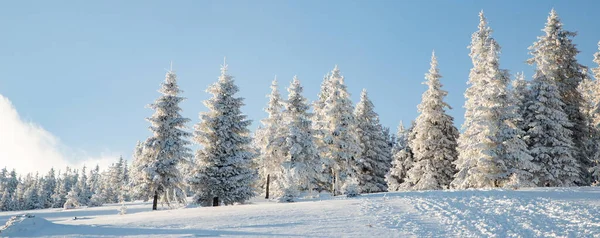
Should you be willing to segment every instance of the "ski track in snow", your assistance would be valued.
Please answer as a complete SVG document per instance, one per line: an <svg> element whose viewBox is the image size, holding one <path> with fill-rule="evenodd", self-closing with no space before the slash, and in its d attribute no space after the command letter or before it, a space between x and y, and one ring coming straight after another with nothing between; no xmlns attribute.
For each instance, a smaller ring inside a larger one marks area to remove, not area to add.
<svg viewBox="0 0 600 238"><path fill-rule="evenodd" d="M413 236L424 237L600 237L600 208L599 204L600 192L595 192L595 201L569 196L574 192L564 191L558 193L558 197L552 198L553 193L547 192L540 193L533 191L493 191L478 191L440 192L436 191L422 192L391 193L390 197L367 198L362 201L361 210L365 216L369 216L376 221L376 225L404 232ZM594 199L594 192L589 196Z"/></svg>
<svg viewBox="0 0 600 238"><path fill-rule="evenodd" d="M128 203L127 215L117 215L119 204L109 204L102 207L67 210L51 209L27 211L50 222L39 230L19 235L31 237L198 237L206 236L233 237L450 237L600 237L600 187L578 188L541 188L515 191L495 190L439 191L379 193L362 195L356 198L330 197L303 200L295 203L277 203L258 198L253 199L252 204L221 207L190 207L150 212L150 203ZM0 212L0 226L11 216L22 212ZM72 220L76 216L83 219Z"/></svg>

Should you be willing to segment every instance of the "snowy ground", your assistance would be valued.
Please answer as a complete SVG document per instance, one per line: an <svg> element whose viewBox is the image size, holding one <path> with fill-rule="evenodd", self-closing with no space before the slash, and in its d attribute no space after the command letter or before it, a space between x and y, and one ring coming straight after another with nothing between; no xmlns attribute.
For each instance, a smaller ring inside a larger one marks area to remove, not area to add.
<svg viewBox="0 0 600 238"><path fill-rule="evenodd" d="M277 236L288 237L600 237L600 187L557 188L516 191L491 190L487 191L437 191L384 193L365 195L352 199L341 197L317 199L284 204L255 199L252 204L222 207L192 207L151 212L149 203L129 203L127 215L118 215L118 205L64 211L60 209L50 209L31 211L38 218L44 218L50 222L37 222L40 229L35 231L22 231L17 234L0 233L0 236L12 235L35 237L45 236L64 237L191 237L216 236L229 237L234 236L267 237ZM4 224L10 217L23 212L1 212L0 225ZM76 216L83 219L72 220Z"/></svg>

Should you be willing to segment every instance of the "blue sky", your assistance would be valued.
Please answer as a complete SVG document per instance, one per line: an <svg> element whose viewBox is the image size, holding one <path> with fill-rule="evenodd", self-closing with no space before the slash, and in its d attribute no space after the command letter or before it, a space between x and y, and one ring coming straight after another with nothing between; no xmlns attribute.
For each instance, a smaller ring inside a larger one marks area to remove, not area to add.
<svg viewBox="0 0 600 238"><path fill-rule="evenodd" d="M321 1L302 1L5 1L0 4L0 94L9 99L23 121L35 123L60 140L60 150L81 151L88 155L108 154L129 157L137 140L144 140L149 134L145 118L153 113L144 106L159 96L157 91L171 60L187 100L182 104L184 116L191 118L194 124L198 122L198 113L207 110L201 102L211 96L204 91L219 76L219 68L226 55L231 75L235 76L247 105L242 109L254 121L253 130L264 115L263 110L271 81L276 74L284 91L293 76L298 75L310 100L315 100L323 75L338 64L356 103L363 88L368 90L384 125L395 128L401 119L407 123L417 116L416 107L425 88L421 83L428 68L431 51L436 50L445 89L449 91L448 103L455 108L450 111L459 127L463 120L463 96L471 63L466 48L478 23L478 12L483 9L498 41L502 47L501 66L513 73L523 71L529 78L534 70L523 62L529 58L527 49L540 34L550 10L555 7L567 30L579 31L575 41L580 51L580 63L593 67L592 56L600 39L597 13L599 1Z"/></svg>

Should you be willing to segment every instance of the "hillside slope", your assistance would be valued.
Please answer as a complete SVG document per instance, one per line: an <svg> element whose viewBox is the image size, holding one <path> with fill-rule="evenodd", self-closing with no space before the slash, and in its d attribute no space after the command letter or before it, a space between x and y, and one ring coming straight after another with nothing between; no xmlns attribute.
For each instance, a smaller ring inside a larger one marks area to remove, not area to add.
<svg viewBox="0 0 600 238"><path fill-rule="evenodd" d="M583 187L579 188L544 188L514 191L499 190L437 191L381 193L365 195L355 198L340 197L306 200L294 203L277 203L255 198L252 204L222 207L190 207L150 212L151 203L128 203L127 215L118 215L119 205L107 205L102 207L71 210L53 209L29 211L38 218L43 218L51 222L44 222L37 228L14 234L1 233L0 236L109 237L197 237L201 236L298 237L517 237L600 237L600 187ZM11 216L23 212L1 212L0 223L4 224Z"/></svg>

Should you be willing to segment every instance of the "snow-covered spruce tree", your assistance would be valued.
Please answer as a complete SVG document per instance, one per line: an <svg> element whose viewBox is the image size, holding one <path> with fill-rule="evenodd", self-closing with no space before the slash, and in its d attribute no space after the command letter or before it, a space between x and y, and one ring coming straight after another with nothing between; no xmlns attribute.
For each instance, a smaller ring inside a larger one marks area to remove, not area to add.
<svg viewBox="0 0 600 238"><path fill-rule="evenodd" d="M296 75L288 89L288 98L284 105L283 118L282 124L285 129L284 135L284 144L281 149L283 162L285 168L282 172L295 172L294 178L297 183L297 190L312 192L316 183L321 175L321 162L315 142L314 131L312 127L310 108L306 98L302 95L303 89Z"/></svg>
<svg viewBox="0 0 600 238"><path fill-rule="evenodd" d="M592 177L591 179L594 184L597 180L597 175L596 168L599 155L600 157L599 148L600 144L598 142L600 136L598 128L595 122L599 116L597 112L596 105L599 101L600 98L598 80L593 80L589 77L586 76L579 86L579 90L582 96L583 100L581 107L581 112L585 115L586 123L587 137L585 141L585 155L589 156L588 159L592 162L592 166L589 170Z"/></svg>
<svg viewBox="0 0 600 238"><path fill-rule="evenodd" d="M440 81L441 75L439 74L438 63L434 53L432 54L431 63L431 67L425 78L426 78L425 84L429 87L422 97L422 101L418 107L419 115L415 121L415 125L411 133L415 134L414 138L409 141L409 145L412 150L414 157L414 162L413 166L407 173L407 177L402 185L409 189L416 190L428 190L443 189L448 187L456 170L453 163L457 158L458 154L456 150L457 145L458 131L453 124L453 118L445 112L445 108L451 108L443 99L448 93L443 90Z"/></svg>
<svg viewBox="0 0 600 238"><path fill-rule="evenodd" d="M341 74L337 64L331 73L329 80L330 87L323 111L325 118L324 136L323 141L326 147L321 152L321 156L329 166L332 179L332 193L336 195L340 194L341 185L347 181L350 181L349 177L353 177L355 173L351 166L357 161L360 154L360 147L356 130L356 122L353 112L353 106L350 99L350 95L347 91L347 87L344 82L344 78Z"/></svg>
<svg viewBox="0 0 600 238"><path fill-rule="evenodd" d="M55 208L59 208L63 206L66 201L66 197L68 192L66 188L66 184L67 180L64 176L65 174L62 175L62 176L57 179L55 189L52 196L52 200L53 202L52 207ZM60 170L59 173L60 175Z"/></svg>
<svg viewBox="0 0 600 238"><path fill-rule="evenodd" d="M81 175L78 180L76 187L77 188L76 190L79 196L79 204L85 205L89 204L92 194L92 190L91 192L90 188L88 184L87 185L88 179L86 172L86 166L84 166L81 171Z"/></svg>
<svg viewBox="0 0 600 238"><path fill-rule="evenodd" d="M591 157L593 161L592 168L589 170L592 177L593 185L600 185L600 149L596 139L600 139L600 51L594 54L594 62L599 66L592 69L595 79L588 88L589 95L588 102L591 102L590 110L589 114L591 119L591 129L594 133L591 142L594 142L595 152L592 157ZM598 44L599 51L600 49L600 41Z"/></svg>
<svg viewBox="0 0 600 238"><path fill-rule="evenodd" d="M525 103L531 99L531 94L529 90L529 82L525 80L525 75L521 72L516 74L514 79L511 83L512 88L510 92L510 97L514 106L515 111L516 109L516 114L522 117L525 109ZM526 127L523 123L523 119L519 120L514 120L514 124L515 122L522 131Z"/></svg>
<svg viewBox="0 0 600 238"><path fill-rule="evenodd" d="M405 181L407 171L412 167L414 161L412 151L409 146L409 137L411 130L406 130L401 120L398 127L396 141L397 141L392 151L392 158L391 167L385 178L388 187L388 191L398 191L402 188L401 186Z"/></svg>
<svg viewBox="0 0 600 238"><path fill-rule="evenodd" d="M5 187L3 190L2 196L0 198L0 211L9 211L13 210L12 197L13 195L14 194L9 191L8 187Z"/></svg>
<svg viewBox="0 0 600 238"><path fill-rule="evenodd" d="M104 202L102 198L101 200L101 177L99 165L95 165L94 169L90 170L88 178L87 183L90 188L92 195L88 204L85 205L89 206L101 206Z"/></svg>
<svg viewBox="0 0 600 238"><path fill-rule="evenodd" d="M195 193L194 202L206 206L230 205L236 203L243 203L255 195L252 186L257 176L251 166L252 161L255 156L250 146L251 140L248 127L252 122L240 111L243 104L243 98L233 97L239 90L232 77L227 74L227 65L222 65L221 74L217 82L210 86L206 91L214 95L211 99L204 101L204 105L210 110L200 114L200 121L195 127L195 135L194 140L204 148L197 151L195 160L197 164L188 182Z"/></svg>
<svg viewBox="0 0 600 238"><path fill-rule="evenodd" d="M152 104L148 106L155 111L153 115L146 120L152 124L149 128L152 134L144 143L144 148L139 162L137 163L138 167L134 168L137 172L136 183L145 185L134 189L147 189L149 194L153 197L153 210L156 210L159 197L161 198L161 202L169 205L173 202L181 203L185 203L185 196L180 196L183 194L184 184L181 172L179 170L178 165L192 156L191 151L187 146L191 143L185 138L191 137L191 133L185 131L185 124L191 120L180 115L180 111L182 111L178 104L186 99L178 95L182 92L177 85L176 74L172 71L168 71L159 91L162 95Z"/></svg>
<svg viewBox="0 0 600 238"><path fill-rule="evenodd" d="M153 196L149 188L147 183L145 183L143 179L137 179L139 178L143 178L143 171L137 168L143 168L143 151L144 147L142 142L138 141L137 142L133 152L131 170L130 168L129 173L130 180L128 186L131 192L132 199L136 200L140 199L146 201ZM94 191L93 187L91 191Z"/></svg>
<svg viewBox="0 0 600 238"><path fill-rule="evenodd" d="M578 161L573 157L573 147L571 125L564 110L564 104L561 98L556 81L551 79L556 76L549 74L544 74L544 72L554 72L544 67L557 67L551 62L540 65L543 67L535 73L531 88L531 92L532 100L525 104L526 108L524 115L527 141L530 153L533 158L533 162L539 166L538 170L533 171L533 177L532 181L539 186L574 186L576 182L580 182L579 165Z"/></svg>
<svg viewBox="0 0 600 238"><path fill-rule="evenodd" d="M530 53L533 57L527 62L536 65L537 71L544 75L549 80L554 81L560 95L560 99L563 103L564 111L568 117L570 123L567 127L572 133L573 148L572 155L580 165L580 178L578 184L583 185L587 185L591 183L591 178L588 170L591 166L590 156L585 154L585 142L588 135L586 135L585 116L580 110L581 105L583 101L582 97L578 90L578 86L585 76L584 71L585 66L578 63L576 57L579 52L572 40L576 33L569 31L563 29L563 25L554 9L552 9L548 18L544 29L544 33L530 48Z"/></svg>
<svg viewBox="0 0 600 238"><path fill-rule="evenodd" d="M354 197L358 196L362 192L360 187L358 179L355 177L349 177L346 182L345 182L341 188L342 191L345 196L346 194L346 197Z"/></svg>
<svg viewBox="0 0 600 238"><path fill-rule="evenodd" d="M473 66L470 72L468 84L470 85L465 94L465 121L463 125L464 131L458 141L459 145L458 149L459 157L455 164L458 170L451 187L464 189L469 188L500 187L505 183L512 172L511 166L515 165L517 159L527 156L527 148L522 139L522 134L513 119L521 117L517 113L515 106L510 100L509 86L510 82L508 72L499 67L500 46L491 36L491 30L482 12L479 13L480 21L478 29L472 36L472 41L469 47Z"/></svg>
<svg viewBox="0 0 600 238"><path fill-rule="evenodd" d="M80 205L79 201L79 196L75 190L73 188L67 195L65 204L63 206L64 209L71 209L78 208Z"/></svg>
<svg viewBox="0 0 600 238"><path fill-rule="evenodd" d="M506 133L508 140L503 143L503 153L508 163L510 176L503 186L515 189L522 187L532 187L537 186L533 181L533 171L539 170L539 165L533 163L525 138L524 123L523 115L524 109L524 104L530 97L528 89L528 84L524 79L524 75L520 72L512 82L512 90L509 95L509 111L501 117L505 122L504 126L510 126L509 130L503 129L504 133Z"/></svg>
<svg viewBox="0 0 600 238"><path fill-rule="evenodd" d="M299 181L299 175L295 168L291 167L294 165L290 162L286 161L282 163L281 168L282 172L280 178L277 182L281 190L280 194L277 199L280 202L295 202L300 194L298 187Z"/></svg>
<svg viewBox="0 0 600 238"><path fill-rule="evenodd" d="M54 168L51 168L47 174L44 178L41 184L40 194L40 198L44 208L48 208L52 207L52 194L56 186L56 177Z"/></svg>
<svg viewBox="0 0 600 238"><path fill-rule="evenodd" d="M326 74L321 85L317 100L313 102L313 108L312 125L315 133L316 141L316 145L323 163L321 166L321 171L324 176L322 176L320 181L317 181L317 189L321 191L326 190L328 191L332 189L332 182L331 169L332 165L330 160L325 157L328 148L325 142L325 138L327 134L328 123L325 108L327 102L326 101L330 95L332 90L332 87L330 79L330 74Z"/></svg>
<svg viewBox="0 0 600 238"><path fill-rule="evenodd" d="M284 128L282 125L282 117L283 101L279 92L277 79L273 79L271 86L271 92L268 96L269 100L267 107L263 110L268 114L267 118L261 120L262 127L257 130L254 140L259 150L259 155L255 158L258 169L259 179L259 187L264 188L265 190L265 198L269 199L269 192L278 193L280 189L276 186L271 185L277 185L276 181L281 172L282 154L281 150L285 142L284 139Z"/></svg>
<svg viewBox="0 0 600 238"><path fill-rule="evenodd" d="M368 193L382 192L387 190L387 185L385 179L385 175L389 169L389 165L391 158L391 149L388 143L388 138L384 136L383 128L379 121L379 116L374 110L374 105L368 97L367 91L363 89L360 100L355 109L354 113L357 123L357 132L361 150L359 158L353 165L356 172L356 176L361 192Z"/></svg>

